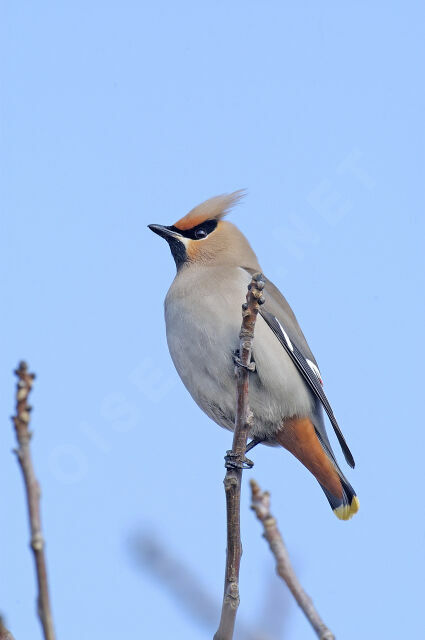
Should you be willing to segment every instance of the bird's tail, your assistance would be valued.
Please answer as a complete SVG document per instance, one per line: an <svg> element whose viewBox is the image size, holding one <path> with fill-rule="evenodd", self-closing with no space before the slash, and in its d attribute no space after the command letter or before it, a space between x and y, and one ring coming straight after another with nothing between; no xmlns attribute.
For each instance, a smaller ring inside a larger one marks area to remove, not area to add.
<svg viewBox="0 0 425 640"><path fill-rule="evenodd" d="M334 496L324 485L319 482L333 511L338 518L342 520L349 520L359 509L359 500L354 490L343 475L338 468L340 477L340 481L342 488L342 497Z"/></svg>
<svg viewBox="0 0 425 640"><path fill-rule="evenodd" d="M359 501L353 489L339 468L327 438L319 433L309 418L292 418L286 420L281 431L276 434L276 440L302 462L305 467L310 470L321 486L335 515L342 520L348 520L359 510Z"/></svg>
<svg viewBox="0 0 425 640"><path fill-rule="evenodd" d="M325 486L319 481L320 486L324 492L333 511L338 518L342 520L349 520L359 509L359 500L355 491L346 478L340 469L330 445L328 438L324 438L316 428L315 430L319 441L326 455L334 467L338 475L342 491L342 495L336 496Z"/></svg>

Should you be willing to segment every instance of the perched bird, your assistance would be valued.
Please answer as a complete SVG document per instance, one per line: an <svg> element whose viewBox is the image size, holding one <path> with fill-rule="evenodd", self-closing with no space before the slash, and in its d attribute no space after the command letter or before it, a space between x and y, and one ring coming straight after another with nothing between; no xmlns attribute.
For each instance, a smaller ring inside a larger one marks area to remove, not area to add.
<svg viewBox="0 0 425 640"><path fill-rule="evenodd" d="M241 306L253 273L261 271L256 255L244 235L231 222L222 219L242 197L243 192L237 191L231 194L216 196L200 204L170 227L153 224L148 227L168 242L177 267L177 274L165 298L165 316L168 347L178 373L194 400L207 415L219 425L230 430L234 430L236 389L233 357L238 348L241 322ZM317 479L337 517L345 521L358 511L359 501L353 489L339 468L325 429L323 408L327 414L349 465L354 468L354 461L323 390L323 383L318 366L289 304L272 282L265 278L264 303L258 316L253 343L253 357L256 371L250 375L249 401L253 419L250 437L256 442L282 446L293 454Z"/></svg>

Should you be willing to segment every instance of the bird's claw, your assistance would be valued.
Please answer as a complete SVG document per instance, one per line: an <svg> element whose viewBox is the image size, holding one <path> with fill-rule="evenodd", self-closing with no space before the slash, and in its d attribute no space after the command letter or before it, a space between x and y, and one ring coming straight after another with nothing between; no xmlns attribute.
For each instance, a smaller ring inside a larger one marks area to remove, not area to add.
<svg viewBox="0 0 425 640"><path fill-rule="evenodd" d="M249 371L250 372L255 372L256 368L255 362L253 360L252 362L248 364L244 364L241 360L239 356L239 352L235 351L234 353L233 351L233 361L235 365L235 366L243 368Z"/></svg>
<svg viewBox="0 0 425 640"><path fill-rule="evenodd" d="M242 459L240 454L236 454L231 450L227 450L225 458L225 465L226 469L230 469L234 470L241 469L251 469L254 465L254 463L244 455Z"/></svg>

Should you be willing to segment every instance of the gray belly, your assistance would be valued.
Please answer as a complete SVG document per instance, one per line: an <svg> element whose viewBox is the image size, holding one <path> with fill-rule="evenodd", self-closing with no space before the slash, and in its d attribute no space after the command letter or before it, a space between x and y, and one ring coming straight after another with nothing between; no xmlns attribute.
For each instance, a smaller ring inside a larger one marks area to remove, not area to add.
<svg viewBox="0 0 425 640"><path fill-rule="evenodd" d="M185 296L166 298L165 313L168 345L173 362L184 384L195 401L208 416L221 426L233 430L235 414L236 394L236 383L232 353L238 348L241 319L241 303L244 299L248 282L245 273L241 271L240 282L236 282L233 291L226 290L222 295L211 297L204 295L197 296L188 292ZM254 418L251 436L271 438L279 429L285 417L312 415L314 401L310 392L286 352L262 318L258 315L253 346L253 354L256 365L256 372L250 376L250 388L249 399Z"/></svg>

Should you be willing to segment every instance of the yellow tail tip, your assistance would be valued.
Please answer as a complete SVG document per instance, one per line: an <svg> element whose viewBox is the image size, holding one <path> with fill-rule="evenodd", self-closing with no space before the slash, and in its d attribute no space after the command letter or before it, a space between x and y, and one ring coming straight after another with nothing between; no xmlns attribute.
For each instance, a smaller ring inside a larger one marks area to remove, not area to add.
<svg viewBox="0 0 425 640"><path fill-rule="evenodd" d="M359 509L359 500L357 496L354 496L350 505L343 505L333 510L338 519L344 520L348 520L355 514L356 514Z"/></svg>

